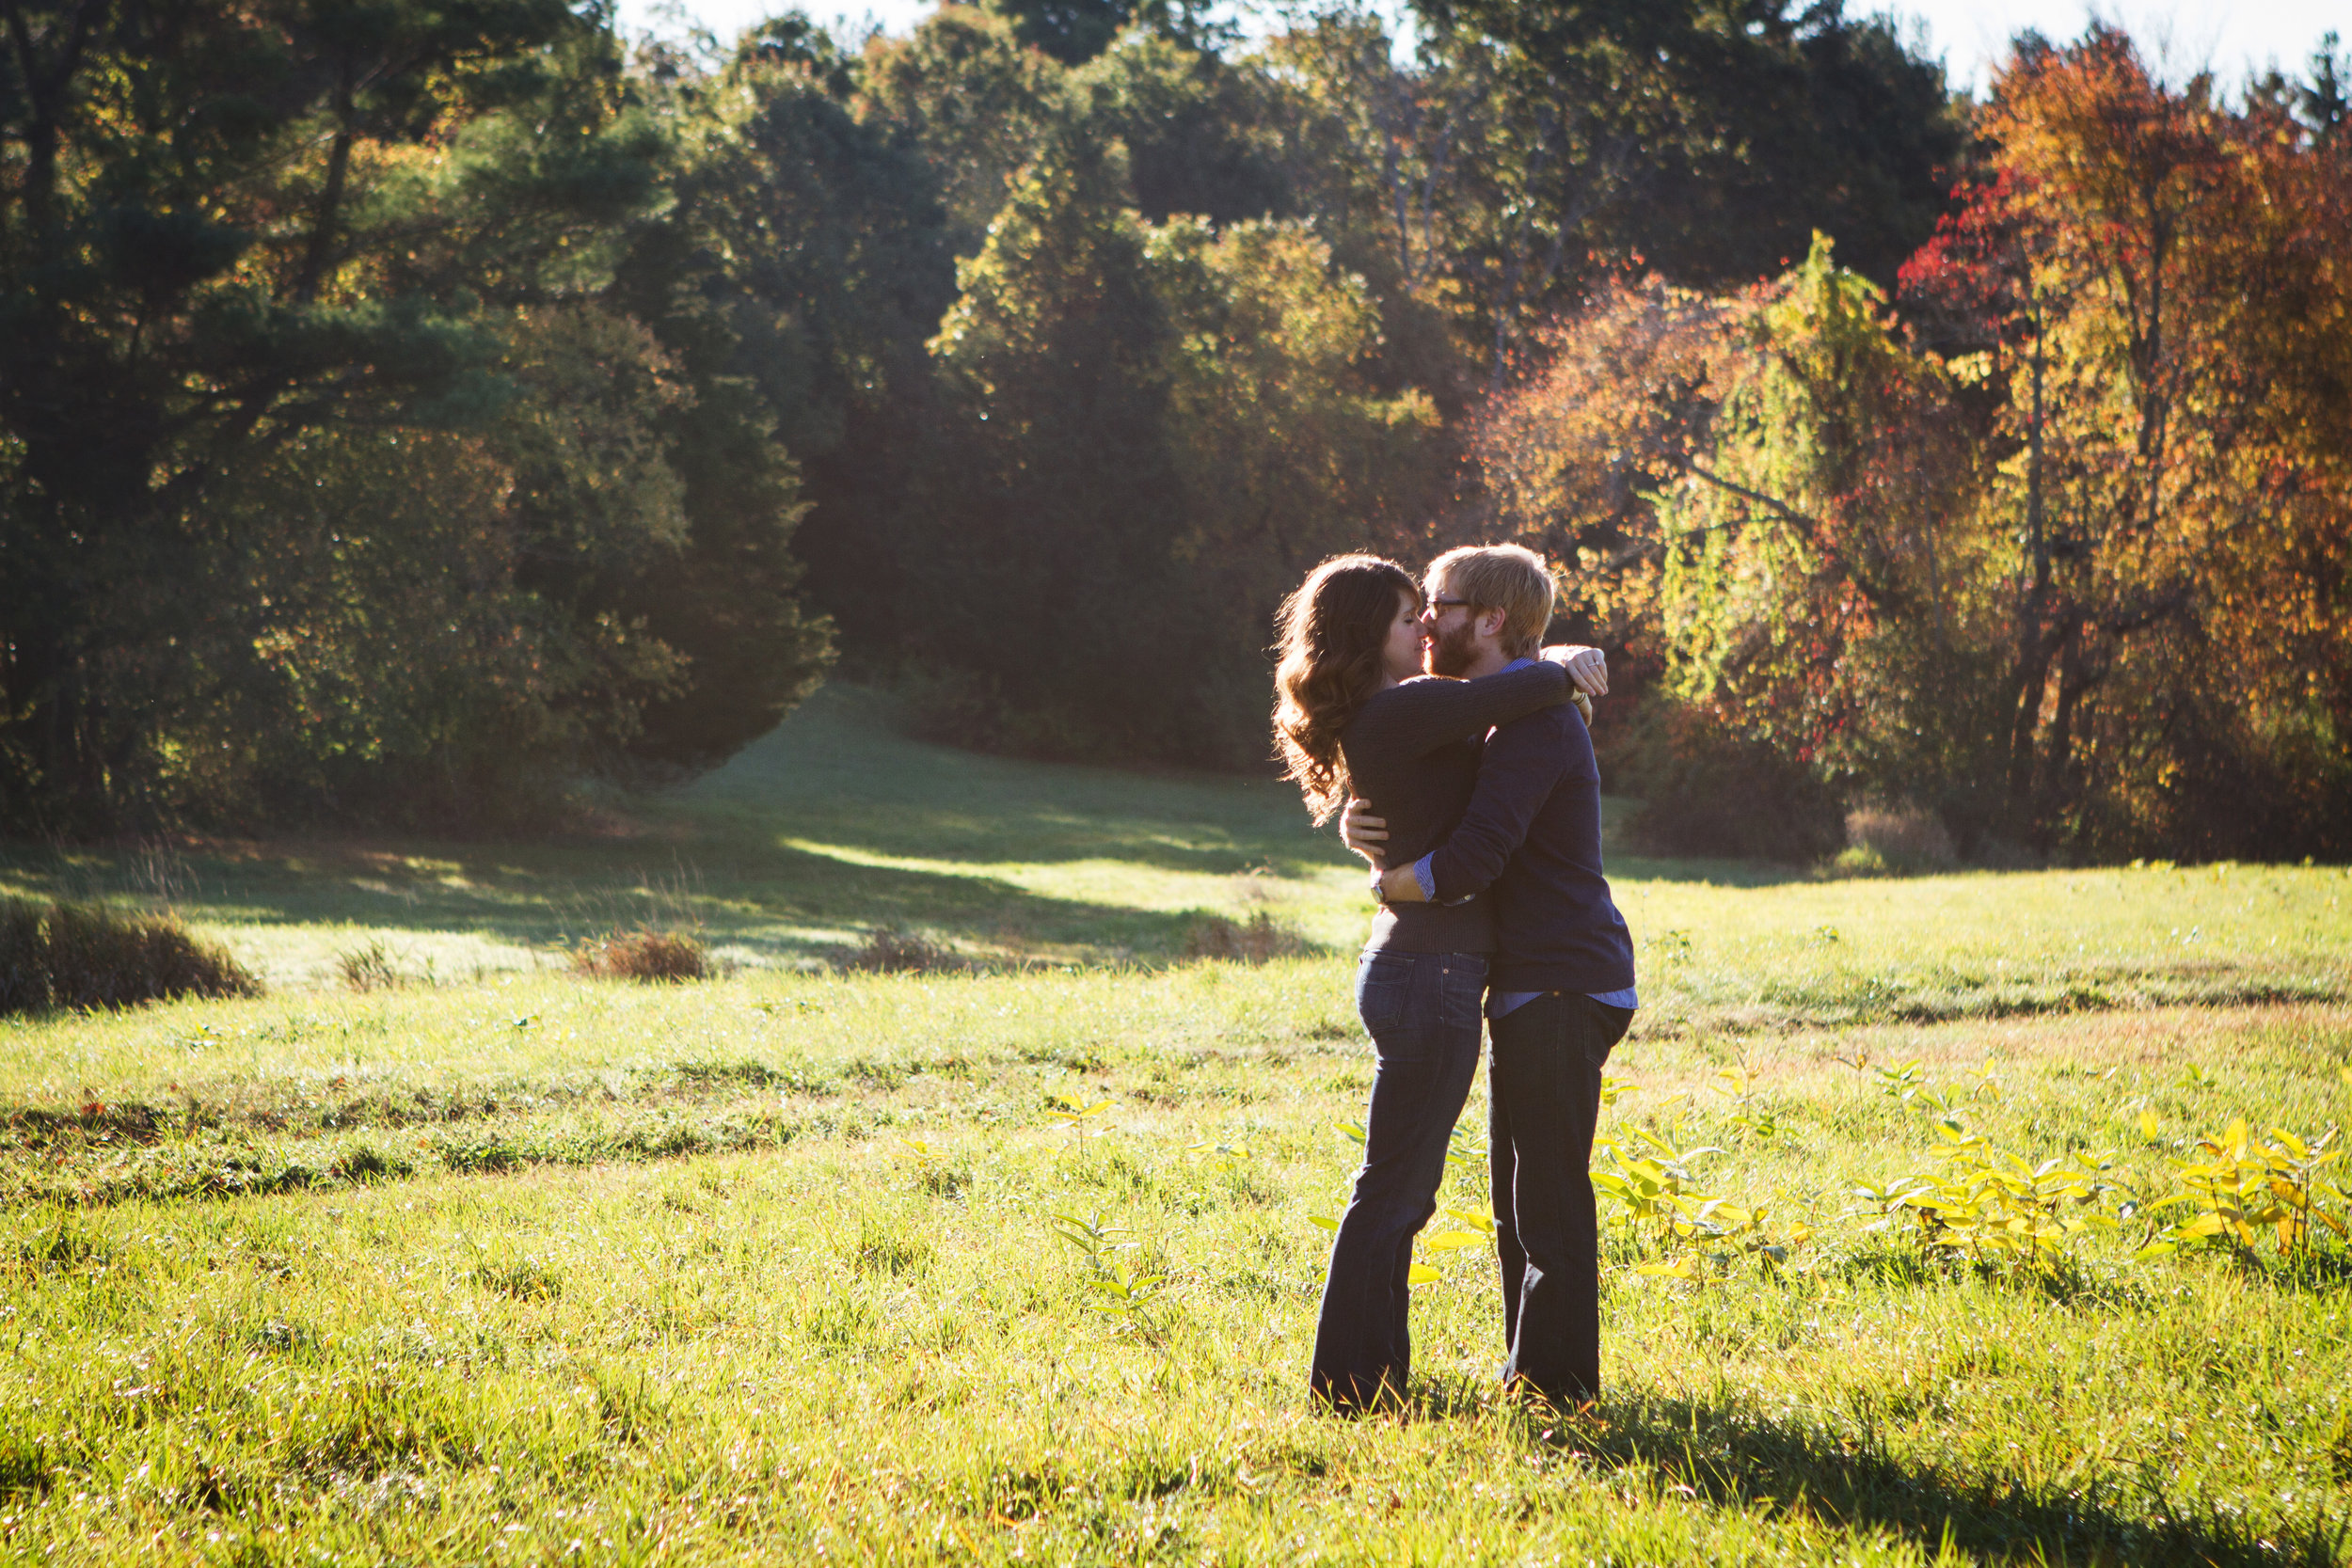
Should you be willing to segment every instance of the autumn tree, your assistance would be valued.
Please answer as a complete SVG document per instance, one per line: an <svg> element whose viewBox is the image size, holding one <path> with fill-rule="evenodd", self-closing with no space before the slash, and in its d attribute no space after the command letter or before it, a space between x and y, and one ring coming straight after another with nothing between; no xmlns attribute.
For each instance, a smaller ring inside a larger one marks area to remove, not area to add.
<svg viewBox="0 0 2352 1568"><path fill-rule="evenodd" d="M1660 647L1673 696L1844 793L1899 798L1937 810L1964 849L2005 840L2078 855L2320 851L2344 843L2346 609L2343 287L2328 261L2352 184L2325 128L2274 95L2232 111L2201 81L2176 92L2152 81L2122 37L2096 28L2076 46L2022 48L1981 120L1993 155L1961 207L1902 272L1907 322L1819 243L1808 263L1770 286L1710 301L1653 286L1617 289L1559 333L1550 368L1488 420L1481 451L1502 521L1581 550L1593 607Z"/></svg>
<svg viewBox="0 0 2352 1568"><path fill-rule="evenodd" d="M1980 198L1990 218L1973 231L1997 245L1931 249L1911 275L1919 293L2005 288L2025 309L1986 310L2012 341L2005 442L2010 450L1998 503L2023 522L2010 707L2010 810L2042 819L2059 839L2109 849L2159 845L2211 853L2342 833L2344 690L2315 672L2341 666L2347 626L2339 566L2348 505L2336 432L2347 427L2343 359L2344 287L2327 260L2345 230L2348 166L2313 126L2259 100L2233 113L2202 77L2175 91L2153 80L2125 36L2095 27L2077 46L2025 49L2000 80L1983 125L2010 179Z"/></svg>

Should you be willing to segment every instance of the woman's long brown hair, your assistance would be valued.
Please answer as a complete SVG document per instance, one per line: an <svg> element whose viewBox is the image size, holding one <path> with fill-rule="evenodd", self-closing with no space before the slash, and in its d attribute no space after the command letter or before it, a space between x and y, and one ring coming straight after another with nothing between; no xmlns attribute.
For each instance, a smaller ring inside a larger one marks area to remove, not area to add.
<svg viewBox="0 0 2352 1568"><path fill-rule="evenodd" d="M1297 783L1316 823L1327 821L1348 799L1351 788L1340 745L1342 734L1366 702L1382 688L1384 646L1398 611L1400 594L1418 604L1420 592L1412 577L1392 562L1373 555L1356 554L1327 559L1284 601L1279 612L1280 658L1276 677L1275 740L1288 778Z"/></svg>

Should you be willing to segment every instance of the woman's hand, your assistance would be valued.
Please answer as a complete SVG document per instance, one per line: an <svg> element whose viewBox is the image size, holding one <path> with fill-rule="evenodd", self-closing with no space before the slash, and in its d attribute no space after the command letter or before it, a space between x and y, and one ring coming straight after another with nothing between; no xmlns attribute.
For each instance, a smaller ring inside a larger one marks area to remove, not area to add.
<svg viewBox="0 0 2352 1568"><path fill-rule="evenodd" d="M1371 802L1360 798L1350 800L1341 819L1341 836L1347 848L1362 857L1376 870L1385 866L1385 844L1389 837L1384 817L1372 814Z"/></svg>
<svg viewBox="0 0 2352 1568"><path fill-rule="evenodd" d="M1595 696L1608 694L1608 681L1605 655L1597 648L1582 645L1550 645L1542 649L1540 656L1544 660L1565 665L1571 683L1581 691Z"/></svg>

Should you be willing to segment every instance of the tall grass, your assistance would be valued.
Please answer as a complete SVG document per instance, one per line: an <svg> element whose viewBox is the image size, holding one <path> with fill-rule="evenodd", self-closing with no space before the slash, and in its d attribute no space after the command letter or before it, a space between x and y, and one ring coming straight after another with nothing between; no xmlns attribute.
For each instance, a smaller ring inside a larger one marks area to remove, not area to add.
<svg viewBox="0 0 2352 1568"><path fill-rule="evenodd" d="M0 1015L39 1013L60 1008L116 1007L179 996L230 997L258 995L260 983L218 943L198 938L173 913L128 912L100 905L0 898Z"/></svg>

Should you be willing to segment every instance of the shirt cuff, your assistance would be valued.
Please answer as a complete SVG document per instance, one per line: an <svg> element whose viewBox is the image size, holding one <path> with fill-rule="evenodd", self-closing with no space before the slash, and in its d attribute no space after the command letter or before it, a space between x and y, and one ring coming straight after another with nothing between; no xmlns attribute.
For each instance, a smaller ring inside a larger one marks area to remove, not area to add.
<svg viewBox="0 0 2352 1568"><path fill-rule="evenodd" d="M1437 897L1436 885L1432 864L1435 851L1413 863L1412 870L1418 886L1424 901L1435 902Z"/></svg>

